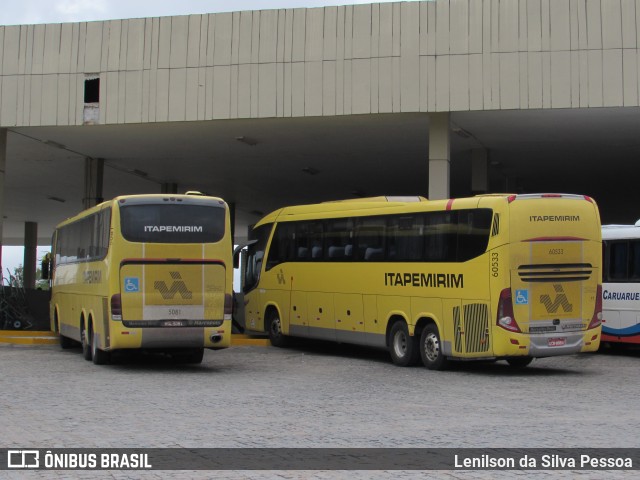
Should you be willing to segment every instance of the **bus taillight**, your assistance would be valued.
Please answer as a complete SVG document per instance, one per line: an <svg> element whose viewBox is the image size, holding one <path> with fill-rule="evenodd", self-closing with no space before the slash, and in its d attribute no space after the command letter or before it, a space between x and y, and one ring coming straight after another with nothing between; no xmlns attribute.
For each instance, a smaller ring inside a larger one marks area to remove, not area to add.
<svg viewBox="0 0 640 480"><path fill-rule="evenodd" d="M232 319L233 311L233 297L230 293L225 295L224 310L224 320L230 320Z"/></svg>
<svg viewBox="0 0 640 480"><path fill-rule="evenodd" d="M111 298L111 318L114 320L122 320L122 309L121 294L114 294Z"/></svg>
<svg viewBox="0 0 640 480"><path fill-rule="evenodd" d="M597 285L596 302L593 316L588 328L589 329L595 328L602 324L602 285Z"/></svg>
<svg viewBox="0 0 640 480"><path fill-rule="evenodd" d="M522 333L515 319L514 315L511 291L510 287L501 291L498 306L497 325L509 331L513 332Z"/></svg>

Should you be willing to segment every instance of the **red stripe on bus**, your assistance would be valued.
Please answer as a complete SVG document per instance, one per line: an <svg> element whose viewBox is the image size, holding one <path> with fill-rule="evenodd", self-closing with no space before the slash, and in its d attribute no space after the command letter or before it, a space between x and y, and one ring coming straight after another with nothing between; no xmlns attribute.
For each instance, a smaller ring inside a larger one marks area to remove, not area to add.
<svg viewBox="0 0 640 480"><path fill-rule="evenodd" d="M452 205L454 201L454 199L449 199L447 202L446 206L446 210L450 210L452 209Z"/></svg>
<svg viewBox="0 0 640 480"><path fill-rule="evenodd" d="M206 259L190 258L186 259L178 258L125 258L120 263L121 267L127 264L219 264L223 266L225 265L224 261L217 259Z"/></svg>
<svg viewBox="0 0 640 480"><path fill-rule="evenodd" d="M560 241L558 242L567 241L585 241L588 239L577 237L571 237L568 236L564 237L540 237L522 240L522 242L539 242Z"/></svg>

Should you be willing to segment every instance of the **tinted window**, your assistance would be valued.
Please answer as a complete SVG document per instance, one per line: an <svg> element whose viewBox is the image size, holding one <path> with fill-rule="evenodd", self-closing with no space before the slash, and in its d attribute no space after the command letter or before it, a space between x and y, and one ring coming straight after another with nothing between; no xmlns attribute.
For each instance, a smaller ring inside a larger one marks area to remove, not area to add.
<svg viewBox="0 0 640 480"><path fill-rule="evenodd" d="M628 245L626 241L622 242L615 242L610 244L609 275L609 279L614 280L625 280L627 277L628 249Z"/></svg>
<svg viewBox="0 0 640 480"><path fill-rule="evenodd" d="M640 240L619 240L617 241L607 241L605 244L605 281L631 282L636 282L640 281Z"/></svg>
<svg viewBox="0 0 640 480"><path fill-rule="evenodd" d="M120 206L121 224L122 234L126 240L134 242L157 243L213 243L221 240L225 232L225 211L224 207L184 204L135 204Z"/></svg>
<svg viewBox="0 0 640 480"><path fill-rule="evenodd" d="M98 212L83 218L70 224L64 226L59 229L56 238L55 263L60 264L84 261L92 261L104 258L108 252L111 211L109 207Z"/></svg>
<svg viewBox="0 0 640 480"><path fill-rule="evenodd" d="M492 213L491 209L472 209L441 212L411 213L407 214L333 219L279 223L274 234L268 255L267 270L281 263L289 261L334 261L447 262L463 262L481 255L485 252L489 241ZM638 274L640 275L640 246L639 248Z"/></svg>

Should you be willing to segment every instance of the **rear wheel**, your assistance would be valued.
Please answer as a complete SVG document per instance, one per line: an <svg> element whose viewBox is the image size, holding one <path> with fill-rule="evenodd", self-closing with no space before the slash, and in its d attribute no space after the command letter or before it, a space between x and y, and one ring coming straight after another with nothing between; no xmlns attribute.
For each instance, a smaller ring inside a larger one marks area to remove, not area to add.
<svg viewBox="0 0 640 480"><path fill-rule="evenodd" d="M435 324L428 324L423 331L420 340L420 354L424 365L427 369L434 370L444 370L448 365L448 360L443 353L438 329Z"/></svg>
<svg viewBox="0 0 640 480"><path fill-rule="evenodd" d="M414 365L418 359L418 350L415 338L410 336L407 325L404 321L397 321L392 327L389 334L389 350L393 363L399 366L407 366Z"/></svg>
<svg viewBox="0 0 640 480"><path fill-rule="evenodd" d="M199 364L202 362L204 353L204 348L196 348L191 350L174 354L173 357L174 362L180 364Z"/></svg>
<svg viewBox="0 0 640 480"><path fill-rule="evenodd" d="M83 323L81 326L81 341L83 356L84 359L88 361L92 360L92 352L90 340L90 332L88 332Z"/></svg>
<svg viewBox="0 0 640 480"><path fill-rule="evenodd" d="M507 361L510 367L515 368L513 369L518 369L527 367L533 360L533 357L528 357L525 356L521 357L516 357L508 358Z"/></svg>
<svg viewBox="0 0 640 480"><path fill-rule="evenodd" d="M269 314L267 322L268 330L270 341L272 345L278 347L282 347L286 346L287 342L287 337L282 333L281 322L279 314L274 309Z"/></svg>
<svg viewBox="0 0 640 480"><path fill-rule="evenodd" d="M102 350L98 348L97 343L98 343L92 330L90 331L92 332L91 339L91 351L93 363L97 365L104 365L110 363L110 353Z"/></svg>

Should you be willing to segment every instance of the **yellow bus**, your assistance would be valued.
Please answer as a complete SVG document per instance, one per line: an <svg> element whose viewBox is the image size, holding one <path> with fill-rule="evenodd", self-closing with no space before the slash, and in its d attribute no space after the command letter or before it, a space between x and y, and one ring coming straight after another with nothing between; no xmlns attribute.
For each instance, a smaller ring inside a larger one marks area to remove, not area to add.
<svg viewBox="0 0 640 480"><path fill-rule="evenodd" d="M159 194L120 196L89 209L59 224L52 237L50 318L52 331L59 332L61 347L68 348L79 342L82 346L84 358L98 364L109 363L111 352L128 349L138 349L169 352L178 363L201 363L205 348L220 349L230 346L232 314L232 245L229 210L226 203L218 198L194 194Z"/></svg>
<svg viewBox="0 0 640 480"><path fill-rule="evenodd" d="M423 198L394 198L380 197L282 208L261 219L252 230L253 242L243 256L243 284L246 330L268 333L273 345L283 346L289 337L307 337L388 349L394 363L405 367L421 360L428 369L444 369L450 360L503 359L515 367L526 367L534 358L597 351L601 332L601 238L599 213L595 202L587 196L563 194L530 194L526 195L482 195L469 198L429 201Z"/></svg>

